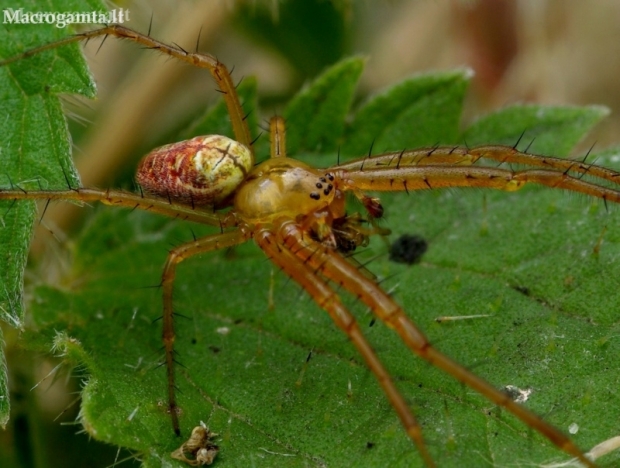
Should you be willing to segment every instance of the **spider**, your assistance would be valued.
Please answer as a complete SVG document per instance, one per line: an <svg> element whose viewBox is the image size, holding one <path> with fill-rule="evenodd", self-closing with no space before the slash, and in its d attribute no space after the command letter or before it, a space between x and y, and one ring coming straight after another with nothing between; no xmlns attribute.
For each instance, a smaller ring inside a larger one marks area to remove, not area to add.
<svg viewBox="0 0 620 468"><path fill-rule="evenodd" d="M399 151L360 159L319 169L287 156L285 122L279 117L270 121L271 154L268 160L256 165L252 138L231 75L224 65L208 54L190 53L119 25L113 25L69 37L25 53L16 58L23 59L47 49L100 36L124 38L209 71L222 93L231 119L235 140L220 136L199 137L155 149L142 160L136 178L142 189L139 193L71 187L65 190L24 190L18 186L0 191L0 200L72 200L78 202L94 202L142 210L213 226L222 232L189 241L170 250L161 279L163 298L162 335L167 376L167 407L175 433L181 432L175 384L176 370L173 289L178 264L193 256L253 241L279 269L301 286L347 336L376 378L427 467L435 466L429 446L409 404L363 334L359 325L340 298L338 287L356 297L401 338L410 351L444 371L518 418L526 425L587 466L595 466L567 436L500 390L436 349L393 298L348 256L356 248L367 244L370 235L386 232L376 224L383 215L381 200L365 192L390 191L409 192L451 187L475 187L514 191L531 182L581 193L612 202L620 202L619 190L582 179L584 175L614 184L620 174L612 170L582 162L529 154L508 146L440 147ZM365 214L349 214L346 209L346 197L349 192L364 208ZM524 169L474 165L479 160L528 166Z"/></svg>

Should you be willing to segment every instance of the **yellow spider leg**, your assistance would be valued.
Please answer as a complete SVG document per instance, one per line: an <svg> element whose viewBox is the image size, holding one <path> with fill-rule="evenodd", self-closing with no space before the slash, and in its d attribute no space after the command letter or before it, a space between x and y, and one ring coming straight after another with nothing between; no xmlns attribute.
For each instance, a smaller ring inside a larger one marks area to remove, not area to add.
<svg viewBox="0 0 620 468"><path fill-rule="evenodd" d="M358 171L376 169L399 168L412 166L433 165L471 165L482 159L496 161L500 163L520 164L568 173L572 172L597 177L616 184L620 182L620 173L603 167L568 159L530 154L521 152L512 147L497 145L489 145L471 148L461 147L436 147L389 153L375 156L362 158L329 168L333 170L342 169L350 171Z"/></svg>
<svg viewBox="0 0 620 468"><path fill-rule="evenodd" d="M286 157L286 129L284 119L281 117L272 117L270 120L270 158L282 157Z"/></svg>
<svg viewBox="0 0 620 468"><path fill-rule="evenodd" d="M277 236L298 258L307 269L311 268L361 299L373 312L381 320L397 332L403 341L414 353L486 397L497 405L506 409L525 423L543 435L561 449L572 456L577 458L588 467L595 468L593 462L587 459L583 453L568 437L537 415L513 401L510 397L435 349L424 335L405 314L401 307L371 279L360 273L357 268L336 252L325 247L309 238L293 222L282 226ZM401 408L395 406L396 411L400 414Z"/></svg>
<svg viewBox="0 0 620 468"><path fill-rule="evenodd" d="M178 219L216 226L229 227L226 215L198 208L172 202L166 199L146 198L139 194L118 190L107 190L84 188L77 188L73 190L0 190L0 200L56 200L86 202L96 201L108 205L144 210Z"/></svg>
<svg viewBox="0 0 620 468"><path fill-rule="evenodd" d="M308 262L303 261L294 254L287 244L281 243L271 231L262 228L255 236L255 241L274 263L304 288L318 305L327 312L338 327L344 331L362 356L377 379L387 397L397 413L410 438L414 441L423 459L428 467L436 467L428 452L422 436L421 429L406 402L394 384L388 373L361 332L357 323L351 313L344 307L335 291L327 285ZM318 249L324 250L323 246L317 244Z"/></svg>
<svg viewBox="0 0 620 468"><path fill-rule="evenodd" d="M423 165L471 165L474 161L472 155L468 152L467 148L461 147L439 147L435 148L425 148L396 152L392 152L374 156L360 158L349 162L330 167L330 170L336 170L340 169L350 171L358 171L375 169L396 168Z"/></svg>
<svg viewBox="0 0 620 468"><path fill-rule="evenodd" d="M616 184L620 182L620 173L616 171L592 164L588 164L583 162L574 160L554 157L535 155L521 152L511 147L500 146L496 145L488 145L470 149L468 152L473 158L474 162L482 158L497 161L503 163L513 163L546 168L547 169L554 169L563 172L573 172L596 177L609 181Z"/></svg>
<svg viewBox="0 0 620 468"><path fill-rule="evenodd" d="M491 188L512 191L520 188L527 183L536 183L548 186L552 188L559 188L581 193L613 202L620 203L620 191L591 183L568 175L562 172L540 169L532 169L520 171L487 167L478 167L419 166L396 169L381 169L357 171L339 171L335 173L336 177L342 178L345 183L344 190L404 191L454 187L468 187Z"/></svg>
<svg viewBox="0 0 620 468"><path fill-rule="evenodd" d="M176 266L184 260L196 255L237 245L250 239L239 230L229 232L205 237L181 245L171 250L168 254L162 276L163 300L164 308L162 320L163 324L162 339L164 344L165 362L167 373L168 405L175 433L179 435L180 431L175 394L175 383L174 366L175 362L174 351L175 334L174 329L173 292L173 285L176 274Z"/></svg>
<svg viewBox="0 0 620 468"><path fill-rule="evenodd" d="M249 148L253 156L252 140L235 87L228 69L214 57L208 54L187 52L179 47L171 46L120 25L112 25L102 28L74 35L27 51L19 55L0 62L0 67L47 50L71 43L90 39L95 37L111 35L120 38L128 39L142 45L147 48L156 50L197 67L206 69L211 73L224 97L231 121L236 140Z"/></svg>

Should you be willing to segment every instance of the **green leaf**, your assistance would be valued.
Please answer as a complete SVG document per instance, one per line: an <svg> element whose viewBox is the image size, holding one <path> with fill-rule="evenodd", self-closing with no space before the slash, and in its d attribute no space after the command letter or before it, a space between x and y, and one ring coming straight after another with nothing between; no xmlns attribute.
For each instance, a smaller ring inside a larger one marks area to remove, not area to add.
<svg viewBox="0 0 620 468"><path fill-rule="evenodd" d="M467 129L463 137L468 145L495 144L503 144L512 146L520 141L520 147L532 153L559 156L566 156L593 125L609 114L609 110L601 106L577 107L557 107L530 105L517 105L505 108L481 118ZM561 139L556 137L561 133ZM558 130L553 133L550 129Z"/></svg>
<svg viewBox="0 0 620 468"><path fill-rule="evenodd" d="M0 156L3 160L0 175L0 187L11 187L15 184L22 188L79 186L79 179L70 157L71 142L58 94L71 92L94 98L94 85L77 45L47 51L27 60L20 60L0 69L0 136ZM4 201L0 205L0 222L3 228L0 234L0 258L4 267L0 273L0 319L14 326L21 326L24 313L22 295L24 271L34 218L34 202L16 204ZM53 27L16 27L5 22L0 29L0 60L12 57L20 51L56 40L66 35L66 31ZM8 392L4 354L0 352L0 426L4 426L8 420L9 412ZM104 10L103 6L97 1L81 2L59 0L47 2L48 11L70 11L88 7L92 10ZM10 7L16 10L32 11L33 5L29 2L16 1Z"/></svg>
<svg viewBox="0 0 620 468"><path fill-rule="evenodd" d="M287 60L299 73L301 77L315 76L326 66L333 64L343 57L346 47L346 13L350 7L347 0L340 2L327 2L320 0L308 0L301 2L296 1L260 2L249 4L240 4L234 23L255 42L264 44Z"/></svg>
<svg viewBox="0 0 620 468"><path fill-rule="evenodd" d="M373 97L358 110L347 134L347 144L343 146L343 154L358 156L367 153L372 145L374 154L424 146L430 146L440 143L446 144L458 142L460 117L464 95L471 76L471 71L458 70L448 72L418 75L402 82Z"/></svg>
<svg viewBox="0 0 620 468"><path fill-rule="evenodd" d="M617 434L618 402L615 359L619 351L617 318L620 226L617 210L605 210L601 202L550 189L529 186L516 193L452 190L382 195L392 239L409 232L423 236L431 246L420 264L410 267L390 262L381 238L356 257L362 263L379 255L369 266L436 346L500 388L509 385L532 390L526 405L566 432L573 423L580 427L573 439L585 450ZM182 366L176 370L183 436L202 420L218 435L217 466L422 466L422 461L373 377L346 338L308 297L271 265L257 248L250 244L231 250L181 262L175 284L176 344ZM28 304L32 323L23 340L33 349L46 352L53 348L70 365L78 365L83 386L82 422L92 437L136 451L146 466L184 466L168 457L183 441L174 436L166 410L165 370L157 368L161 357L161 290L161 269L170 246L220 230L163 219L146 213L100 208L74 239L71 248L73 263L59 284L38 284ZM433 457L441 467L538 465L568 458L538 434L438 370L414 357L385 324L373 323L364 306L339 290L361 323L362 328L417 416ZM488 130L480 122L465 132L467 142L514 144L521 133L535 127L540 152L549 153L581 138L602 112L590 109L536 109L536 119L527 119L528 109L494 116ZM304 149L331 150L340 138L354 83L351 61L344 63L347 93L329 94L335 86L311 85L313 99L297 98L311 113L294 112L298 135L314 135ZM460 116L450 115L450 125L442 125L443 104L460 109L457 88L464 89L463 72L454 72L454 84L434 89L427 98L420 94L401 114L437 116L419 125L434 136L432 144L459 141L456 125ZM393 132L400 113L386 112L383 126L361 117L354 137L367 140ZM332 99L339 101L338 119L311 106ZM619 168L611 153L598 158L597 164ZM614 453L601 460L600 466L616 466L620 457ZM437 322L437 316L474 316L478 318ZM428 82L440 83L447 74L427 75Z"/></svg>
<svg viewBox="0 0 620 468"><path fill-rule="evenodd" d="M304 151L334 151L344 129L344 118L348 114L354 91L364 66L364 60L360 58L346 59L330 68L326 71L309 86L292 99L286 108L284 114L287 124L287 149L292 154Z"/></svg>
<svg viewBox="0 0 620 468"><path fill-rule="evenodd" d="M58 95L62 93L80 94L89 97L94 97L94 84L77 45L73 45L50 50L0 68L0 112L4 117L0 123L0 134L5 136L0 143L3 166L0 172L0 187L9 188L16 185L24 189L75 187L79 186L79 177L74 168L70 155L71 140ZM0 278L5 286L0 289L0 318L18 325L24 319L20 289L11 278L22 277L27 251L26 239L31 236L33 207L28 203L12 206L11 202L1 202L0 211L7 226L3 233L4 241L3 257L10 256L18 271L10 270ZM53 27L19 27L5 23L0 30L0 59L11 58L21 51L62 38L67 34L62 29ZM85 7L84 3L59 1L48 4L50 11L70 11ZM15 10L23 6L26 12L33 11L31 4L16 2ZM97 2L88 2L92 10L104 8Z"/></svg>

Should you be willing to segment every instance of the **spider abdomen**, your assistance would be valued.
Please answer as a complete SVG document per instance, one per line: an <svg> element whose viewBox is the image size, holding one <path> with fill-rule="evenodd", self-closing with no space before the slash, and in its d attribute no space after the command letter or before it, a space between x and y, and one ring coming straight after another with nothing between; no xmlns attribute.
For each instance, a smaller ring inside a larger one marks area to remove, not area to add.
<svg viewBox="0 0 620 468"><path fill-rule="evenodd" d="M199 205L218 205L234 191L247 175L252 165L252 157L249 149L240 143L220 135L201 136L156 148L142 159L137 170L136 179L145 191L172 200Z"/></svg>

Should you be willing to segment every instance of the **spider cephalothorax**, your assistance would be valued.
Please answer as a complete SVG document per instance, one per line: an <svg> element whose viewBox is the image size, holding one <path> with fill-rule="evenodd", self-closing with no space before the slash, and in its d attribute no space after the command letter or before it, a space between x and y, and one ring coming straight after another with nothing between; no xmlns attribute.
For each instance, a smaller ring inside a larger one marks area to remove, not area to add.
<svg viewBox="0 0 620 468"><path fill-rule="evenodd" d="M186 52L120 26L112 25L21 54L21 59L52 47L97 36L111 35L128 39L194 65L208 69L222 91L229 112L236 141L220 136L197 137L154 150L141 163L137 179L146 193L81 188L30 191L14 189L0 191L0 200L59 199L101 202L107 204L141 209L218 227L220 233L196 239L173 248L166 258L161 283L163 294L163 338L167 376L168 407L174 430L181 432L175 388L175 340L173 290L177 264L192 256L238 245L252 239L273 263L298 283L348 337L374 375L427 466L435 465L410 407L368 342L355 319L341 300L336 288L341 288L360 300L381 320L397 333L411 351L511 413L559 447L590 467L595 466L563 433L515 401L509 396L437 350L393 298L343 254L366 244L370 235L386 232L373 224L373 219L382 217L383 208L378 198L367 195L367 191L408 191L450 187L477 187L513 191L530 182L582 193L608 201L620 202L620 192L616 187L620 173L586 163L528 154L507 146L485 146L470 148L436 147L371 156L319 169L286 156L284 122L277 117L271 121L271 158L255 166L252 141L239 99L228 70L211 55ZM362 204L367 212L369 227L361 214L346 214L346 192L352 193ZM525 165L527 169L474 165L479 161ZM592 181L583 180L584 175L590 176Z"/></svg>
<svg viewBox="0 0 620 468"><path fill-rule="evenodd" d="M272 223L282 217L291 218L310 226L323 223L329 223L332 219L344 216L344 195L333 175L329 172L315 169L297 160L277 157L268 160L258 165L237 189L234 199L234 210L242 222L253 225Z"/></svg>

